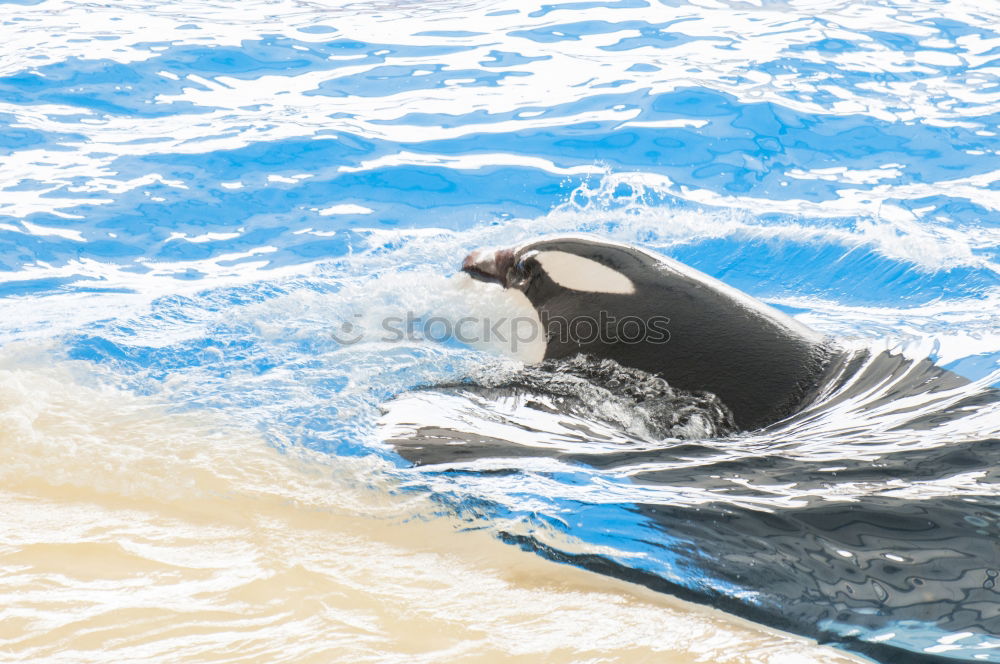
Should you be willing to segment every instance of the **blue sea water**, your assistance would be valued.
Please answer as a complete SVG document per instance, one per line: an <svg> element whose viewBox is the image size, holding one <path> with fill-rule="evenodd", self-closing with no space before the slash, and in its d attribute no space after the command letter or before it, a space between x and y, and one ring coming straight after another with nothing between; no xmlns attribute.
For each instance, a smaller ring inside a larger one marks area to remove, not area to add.
<svg viewBox="0 0 1000 664"><path fill-rule="evenodd" d="M382 440L377 423L389 401L413 388L508 366L492 353L420 335L395 343L374 335L387 315L454 320L476 306L453 278L467 251L482 245L508 245L546 233L588 232L662 251L779 308L827 335L932 361L974 382L967 393L1000 384L1000 7L967 1L599 0L580 2L245 2L237 6L207 2L94 4L42 0L4 3L0 23L0 329L6 353L85 363L95 381L161 399L179 412L210 410L261 432L278 448L304 447L336 457L380 456L406 490L430 493L448 510L525 547L602 556L692 591L695 600L724 596L753 606L758 587L718 580L628 507L635 502L693 506L717 501L763 510L804 499L794 488L732 479L724 490L644 485L637 475L552 459L496 474L414 469ZM816 427L733 442L758 452L769 445L837 467L839 456L897 449L904 442L936 449L1000 437L1000 411L993 404L962 420L903 438L890 433L899 422L890 412L861 415L844 408ZM998 636L945 631L931 622L869 627L831 615L817 630L834 642L887 644L906 651L970 661L1000 661ZM992 475L956 472L927 480L885 479L870 491L911 498L1000 496ZM332 334L348 323L364 334L357 344ZM982 562L996 577L1000 557Z"/></svg>

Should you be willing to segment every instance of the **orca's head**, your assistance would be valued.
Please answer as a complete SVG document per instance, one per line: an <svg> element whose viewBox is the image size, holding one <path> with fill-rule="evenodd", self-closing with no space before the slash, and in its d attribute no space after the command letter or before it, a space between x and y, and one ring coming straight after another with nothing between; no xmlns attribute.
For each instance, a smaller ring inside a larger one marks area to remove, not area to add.
<svg viewBox="0 0 1000 664"><path fill-rule="evenodd" d="M652 268L649 257L634 248L582 236L542 238L511 248L475 250L465 258L462 269L476 280L498 284L507 289L516 289L525 294L537 308L553 298L563 297L577 299L591 295L608 295L631 296L636 293L636 278L641 279L644 271Z"/></svg>
<svg viewBox="0 0 1000 664"><path fill-rule="evenodd" d="M637 248L585 236L541 238L512 248L473 251L464 261L462 269L474 279L499 285L516 297L527 300L533 308L545 333L544 358L557 358L583 352L598 356L622 359L623 344L651 338L666 338L661 330L648 337L650 317L662 312L662 302L650 297L648 285L659 278L661 269L657 257Z"/></svg>

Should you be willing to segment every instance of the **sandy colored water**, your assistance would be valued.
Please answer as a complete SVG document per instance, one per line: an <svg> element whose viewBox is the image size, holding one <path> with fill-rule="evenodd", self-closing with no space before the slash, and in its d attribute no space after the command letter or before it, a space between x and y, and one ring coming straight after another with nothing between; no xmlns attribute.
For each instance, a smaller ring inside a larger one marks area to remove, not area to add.
<svg viewBox="0 0 1000 664"><path fill-rule="evenodd" d="M626 583L548 561L499 542L483 531L464 531L449 517L430 517L435 508L425 496L394 493L374 462L279 453L253 431L242 431L212 414L170 412L156 401L97 386L83 367L63 366L0 369L0 660L15 662L634 662L791 663L860 661L843 653Z"/></svg>

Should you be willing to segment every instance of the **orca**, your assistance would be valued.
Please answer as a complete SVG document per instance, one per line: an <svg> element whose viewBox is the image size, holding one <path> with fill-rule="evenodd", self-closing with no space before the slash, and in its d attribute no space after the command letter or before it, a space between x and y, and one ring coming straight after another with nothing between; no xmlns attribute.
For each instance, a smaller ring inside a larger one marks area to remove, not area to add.
<svg viewBox="0 0 1000 664"><path fill-rule="evenodd" d="M544 338L544 351L536 360L553 360L580 354L606 359L662 377L675 389L712 392L731 410L738 428L746 430L758 429L790 416L806 404L834 360L843 355L834 342L745 293L674 259L640 248L587 236L545 237L510 248L473 251L464 261L462 268L471 277L525 296L535 310Z"/></svg>

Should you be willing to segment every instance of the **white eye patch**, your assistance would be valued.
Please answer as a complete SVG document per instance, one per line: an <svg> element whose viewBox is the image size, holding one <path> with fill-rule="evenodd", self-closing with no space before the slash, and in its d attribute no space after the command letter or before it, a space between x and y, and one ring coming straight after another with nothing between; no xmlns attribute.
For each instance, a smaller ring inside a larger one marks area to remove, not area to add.
<svg viewBox="0 0 1000 664"><path fill-rule="evenodd" d="M553 281L559 285L573 290L598 293L619 294L632 294L636 291L633 282L625 275L596 261L573 254L560 251L539 251L534 257Z"/></svg>

